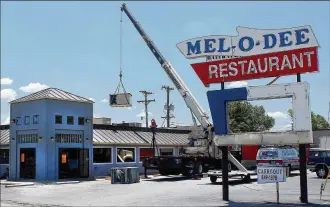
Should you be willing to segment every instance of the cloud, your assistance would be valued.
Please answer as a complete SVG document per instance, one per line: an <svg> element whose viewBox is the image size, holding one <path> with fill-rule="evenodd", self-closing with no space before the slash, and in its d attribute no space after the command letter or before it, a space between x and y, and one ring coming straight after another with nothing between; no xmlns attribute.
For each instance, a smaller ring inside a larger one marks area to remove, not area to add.
<svg viewBox="0 0 330 207"><path fill-rule="evenodd" d="M271 131L291 131L292 129L292 124L290 123L288 124L284 124L276 125L269 130Z"/></svg>
<svg viewBox="0 0 330 207"><path fill-rule="evenodd" d="M108 99L104 99L99 102L103 103L108 103Z"/></svg>
<svg viewBox="0 0 330 207"><path fill-rule="evenodd" d="M243 87L248 85L248 82L246 81L237 81L235 82L230 82L227 86L227 88L236 88Z"/></svg>
<svg viewBox="0 0 330 207"><path fill-rule="evenodd" d="M36 83L30 83L26 86L23 86L19 88L22 91L28 93L33 93L38 91L43 90L47 88L48 88L50 87L44 84L40 84L39 82Z"/></svg>
<svg viewBox="0 0 330 207"><path fill-rule="evenodd" d="M13 83L13 80L9 78L1 78L1 85L9 85Z"/></svg>
<svg viewBox="0 0 330 207"><path fill-rule="evenodd" d="M290 118L288 114L283 112L277 111L275 112L267 112L267 115L274 118L279 119L279 118L284 119L288 119Z"/></svg>
<svg viewBox="0 0 330 207"><path fill-rule="evenodd" d="M136 106L131 106L133 107L129 107L126 109L131 110L136 108Z"/></svg>
<svg viewBox="0 0 330 207"><path fill-rule="evenodd" d="M142 109L140 113L136 115L136 117L145 118L146 116L145 115L145 111L143 110ZM150 112L148 112L148 116L152 116L154 115Z"/></svg>
<svg viewBox="0 0 330 207"><path fill-rule="evenodd" d="M3 120L1 121L1 125L8 125L10 122L10 117L9 116L7 117Z"/></svg>
<svg viewBox="0 0 330 207"><path fill-rule="evenodd" d="M100 118L102 117L98 114L93 114L93 118Z"/></svg>
<svg viewBox="0 0 330 207"><path fill-rule="evenodd" d="M11 101L15 99L16 99L17 95L16 91L12 89L2 89L1 92L1 100L4 100Z"/></svg>
<svg viewBox="0 0 330 207"><path fill-rule="evenodd" d="M97 101L95 99L90 97L91 98L87 98L90 100L94 102Z"/></svg>

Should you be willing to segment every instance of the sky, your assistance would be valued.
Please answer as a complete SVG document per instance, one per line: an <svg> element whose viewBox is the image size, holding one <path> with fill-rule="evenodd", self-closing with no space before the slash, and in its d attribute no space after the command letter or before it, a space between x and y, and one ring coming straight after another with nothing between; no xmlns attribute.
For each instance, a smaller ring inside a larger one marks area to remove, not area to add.
<svg viewBox="0 0 330 207"><path fill-rule="evenodd" d="M111 108L108 102L109 94L113 94L119 82L120 60L120 7L123 2L66 2L62 1L52 2L5 2L1 1L1 124L9 123L9 101L48 87L55 87L94 100L94 117L111 117L113 122L146 122L140 118L144 113L144 105L136 102L144 98L139 90L145 90L155 93L148 97L157 100L148 105L151 118L155 118L158 125L162 125L166 98L166 93L161 89L162 85L174 86L127 17L123 14L122 32L123 44L122 49L123 81L126 91L132 94L132 108ZM264 29L279 29L310 25L320 45L319 52L319 73L307 74L302 75L302 80L310 83L311 110L328 119L330 88L329 58L330 54L330 2L222 2L130 2L126 5L167 60L172 64L202 107L210 115L206 92L210 90L220 89L219 83L205 88L189 64L194 62L186 59L175 46L179 42L196 37L211 35L237 35L236 26ZM290 99L277 100L256 101L251 104L263 105L267 113L277 120L273 130L281 130L290 127L290 120L285 113L293 106ZM176 89L170 93L171 103L175 104L173 124L178 125L192 125L191 113ZM225 87L233 87L266 85L272 78L228 83ZM287 76L279 79L276 83L296 82L296 76Z"/></svg>

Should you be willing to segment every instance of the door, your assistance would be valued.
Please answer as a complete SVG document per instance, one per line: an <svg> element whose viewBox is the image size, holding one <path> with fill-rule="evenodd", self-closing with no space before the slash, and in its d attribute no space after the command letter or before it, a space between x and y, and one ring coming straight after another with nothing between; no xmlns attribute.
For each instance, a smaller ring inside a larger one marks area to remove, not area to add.
<svg viewBox="0 0 330 207"><path fill-rule="evenodd" d="M79 149L79 176L82 178L88 178L89 176L89 149Z"/></svg>
<svg viewBox="0 0 330 207"><path fill-rule="evenodd" d="M59 151L59 177L60 179L67 178L78 178L79 176L78 163L79 159L78 161L79 154L78 153L78 149L72 148L60 148Z"/></svg>
<svg viewBox="0 0 330 207"><path fill-rule="evenodd" d="M89 150L87 149L71 148L62 148L60 149L59 150L59 179L70 178L85 178L89 177Z"/></svg>
<svg viewBox="0 0 330 207"><path fill-rule="evenodd" d="M36 152L35 148L21 148L20 151L20 178L23 179L35 179L36 173Z"/></svg>

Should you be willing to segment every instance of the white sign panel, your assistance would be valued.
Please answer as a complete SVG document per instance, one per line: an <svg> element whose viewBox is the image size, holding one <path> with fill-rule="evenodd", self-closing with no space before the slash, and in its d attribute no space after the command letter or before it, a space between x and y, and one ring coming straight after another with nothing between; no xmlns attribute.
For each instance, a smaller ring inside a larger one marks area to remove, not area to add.
<svg viewBox="0 0 330 207"><path fill-rule="evenodd" d="M243 27L237 27L238 36L214 35L195 38L178 43L177 47L187 59L192 59L210 56L236 56L240 57L270 53L291 50L314 47L320 47L310 26L302 26L298 27L285 29L258 29Z"/></svg>
<svg viewBox="0 0 330 207"><path fill-rule="evenodd" d="M281 182L286 182L286 169L283 167L257 167L258 184L272 183Z"/></svg>

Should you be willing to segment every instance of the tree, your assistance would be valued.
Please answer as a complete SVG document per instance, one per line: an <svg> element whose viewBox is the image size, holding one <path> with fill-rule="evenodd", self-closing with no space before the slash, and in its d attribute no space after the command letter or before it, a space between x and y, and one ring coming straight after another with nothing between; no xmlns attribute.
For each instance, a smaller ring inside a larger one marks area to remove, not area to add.
<svg viewBox="0 0 330 207"><path fill-rule="evenodd" d="M265 114L265 110L263 106L259 106L253 105L248 102L244 101L237 101L235 102L230 102L228 103L229 113L229 127L231 131L231 132L235 133L250 132L257 132L264 131L268 130L274 126L275 122L274 118L271 117Z"/></svg>
<svg viewBox="0 0 330 207"><path fill-rule="evenodd" d="M313 131L316 130L328 128L330 128L330 125L323 116L320 115L313 112L311 112L312 125L312 129ZM293 110L291 109L289 109L288 112L289 115L292 121L293 121Z"/></svg>

